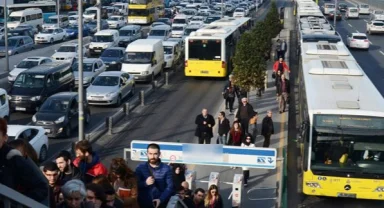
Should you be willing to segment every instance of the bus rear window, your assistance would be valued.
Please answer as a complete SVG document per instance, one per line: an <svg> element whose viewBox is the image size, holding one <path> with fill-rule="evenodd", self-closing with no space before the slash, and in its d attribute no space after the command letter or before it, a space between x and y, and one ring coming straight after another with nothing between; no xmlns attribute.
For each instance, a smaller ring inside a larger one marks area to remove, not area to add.
<svg viewBox="0 0 384 208"><path fill-rule="evenodd" d="M188 58L193 60L221 60L221 41L219 40L189 40L189 48L188 52L189 56Z"/></svg>

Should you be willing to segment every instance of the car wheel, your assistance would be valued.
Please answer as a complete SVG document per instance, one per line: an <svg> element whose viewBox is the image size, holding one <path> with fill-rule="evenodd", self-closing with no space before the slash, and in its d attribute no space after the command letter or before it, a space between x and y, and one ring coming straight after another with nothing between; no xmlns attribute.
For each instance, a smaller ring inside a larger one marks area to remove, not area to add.
<svg viewBox="0 0 384 208"><path fill-rule="evenodd" d="M119 95L116 102L115 106L118 107L121 105L121 95Z"/></svg>
<svg viewBox="0 0 384 208"><path fill-rule="evenodd" d="M47 148L44 144L41 148L39 155L39 161L42 162L46 160L47 158Z"/></svg>
<svg viewBox="0 0 384 208"><path fill-rule="evenodd" d="M31 50L31 51L36 49L33 47L32 46L30 50Z"/></svg>
<svg viewBox="0 0 384 208"><path fill-rule="evenodd" d="M87 126L90 122L90 118L91 116L89 112L87 114L86 112L85 119L85 123Z"/></svg>
<svg viewBox="0 0 384 208"><path fill-rule="evenodd" d="M62 39L63 42L66 41L67 37L64 35Z"/></svg>
<svg viewBox="0 0 384 208"><path fill-rule="evenodd" d="M65 136L66 138L70 138L71 136L72 131L71 126L69 123L65 128Z"/></svg>
<svg viewBox="0 0 384 208"><path fill-rule="evenodd" d="M54 39L52 37L50 40L50 44L53 44L54 43Z"/></svg>
<svg viewBox="0 0 384 208"><path fill-rule="evenodd" d="M133 85L130 92L130 93L133 97L135 93L135 85Z"/></svg>

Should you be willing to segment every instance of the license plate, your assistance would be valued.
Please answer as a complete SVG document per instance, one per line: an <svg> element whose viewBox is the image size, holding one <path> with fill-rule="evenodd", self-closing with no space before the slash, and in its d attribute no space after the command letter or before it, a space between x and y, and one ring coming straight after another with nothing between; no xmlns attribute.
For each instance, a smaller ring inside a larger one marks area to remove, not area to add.
<svg viewBox="0 0 384 208"><path fill-rule="evenodd" d="M45 129L46 134L47 133L50 133L52 131L49 129Z"/></svg>
<svg viewBox="0 0 384 208"><path fill-rule="evenodd" d="M204 74L208 74L210 72L206 70L202 70L201 73Z"/></svg>
<svg viewBox="0 0 384 208"><path fill-rule="evenodd" d="M135 76L134 78L137 79L139 78Z"/></svg>
<svg viewBox="0 0 384 208"><path fill-rule="evenodd" d="M93 50L96 52L101 52L101 50Z"/></svg>
<svg viewBox="0 0 384 208"><path fill-rule="evenodd" d="M348 198L356 198L356 194L348 193L339 193L338 192L337 197Z"/></svg>
<svg viewBox="0 0 384 208"><path fill-rule="evenodd" d="M16 107L16 110L21 111L26 111L26 108Z"/></svg>

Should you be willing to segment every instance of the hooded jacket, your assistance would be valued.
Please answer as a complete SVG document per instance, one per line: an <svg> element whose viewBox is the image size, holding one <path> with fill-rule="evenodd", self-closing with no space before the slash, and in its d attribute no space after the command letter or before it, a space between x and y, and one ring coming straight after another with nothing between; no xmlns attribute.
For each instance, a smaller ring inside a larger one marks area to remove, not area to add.
<svg viewBox="0 0 384 208"><path fill-rule="evenodd" d="M108 175L108 171L106 167L102 164L99 157L96 153L92 153L92 159L91 163L86 163L85 161L81 161L79 157L76 158L73 162L74 166L78 168L79 168L80 172L82 176L82 180L86 183L87 183L91 182L90 177L94 177L100 175Z"/></svg>

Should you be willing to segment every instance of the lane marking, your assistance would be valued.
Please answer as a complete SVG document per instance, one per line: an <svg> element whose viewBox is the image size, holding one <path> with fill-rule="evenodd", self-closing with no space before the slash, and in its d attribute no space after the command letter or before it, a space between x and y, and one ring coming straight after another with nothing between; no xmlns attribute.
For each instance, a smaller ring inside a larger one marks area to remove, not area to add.
<svg viewBox="0 0 384 208"><path fill-rule="evenodd" d="M349 26L352 27L352 25L348 23Z"/></svg>
<svg viewBox="0 0 384 208"><path fill-rule="evenodd" d="M379 52L383 55L384 55L384 52L380 50Z"/></svg>
<svg viewBox="0 0 384 208"><path fill-rule="evenodd" d="M369 42L372 46L373 43L370 41Z"/></svg>

